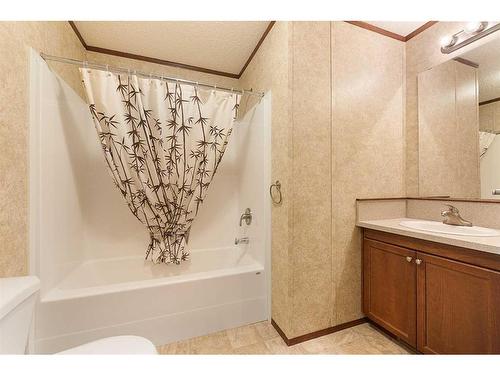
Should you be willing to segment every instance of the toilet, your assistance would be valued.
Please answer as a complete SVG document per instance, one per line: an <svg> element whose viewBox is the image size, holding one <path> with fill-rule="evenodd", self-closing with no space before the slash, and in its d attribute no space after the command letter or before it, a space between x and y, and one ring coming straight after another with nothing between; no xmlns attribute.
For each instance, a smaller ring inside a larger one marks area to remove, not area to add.
<svg viewBox="0 0 500 375"><path fill-rule="evenodd" d="M40 287L40 282L38 278L34 276L2 278L0 278L0 354L24 354L26 349L38 290ZM56 354L74 355L72 354L87 354L91 355L102 354L158 354L154 344L150 341L142 337L136 336L115 336L98 340L65 350Z"/></svg>

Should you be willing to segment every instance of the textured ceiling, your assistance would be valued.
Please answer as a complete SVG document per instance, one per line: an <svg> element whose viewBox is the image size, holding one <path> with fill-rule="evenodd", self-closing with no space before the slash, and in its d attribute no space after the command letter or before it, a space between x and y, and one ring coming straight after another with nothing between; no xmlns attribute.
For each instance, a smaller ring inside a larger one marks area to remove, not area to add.
<svg viewBox="0 0 500 375"><path fill-rule="evenodd" d="M165 60L231 73L238 74L242 68L269 24L269 21L240 21L236 22L224 21L210 21L206 22L196 21L121 21L117 22L103 21L76 21L76 25L87 45Z"/></svg>
<svg viewBox="0 0 500 375"><path fill-rule="evenodd" d="M467 59L479 65L478 71L479 93L479 100L480 102L500 97L500 39L496 39L478 47L461 55L460 57Z"/></svg>
<svg viewBox="0 0 500 375"><path fill-rule="evenodd" d="M418 28L426 23L428 21L418 22L404 22L382 21L365 21L370 24L403 36L406 36Z"/></svg>

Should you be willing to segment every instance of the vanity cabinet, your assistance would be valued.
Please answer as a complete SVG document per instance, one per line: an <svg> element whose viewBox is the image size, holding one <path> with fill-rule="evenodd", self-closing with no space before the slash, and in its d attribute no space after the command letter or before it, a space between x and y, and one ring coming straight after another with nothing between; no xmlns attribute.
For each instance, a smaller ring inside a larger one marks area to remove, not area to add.
<svg viewBox="0 0 500 375"><path fill-rule="evenodd" d="M363 245L363 309L367 317L422 353L447 354L459 354L500 353L500 257L496 255L372 230L365 229Z"/></svg>
<svg viewBox="0 0 500 375"><path fill-rule="evenodd" d="M375 322L386 328L412 346L416 346L416 269L412 261L416 258L415 251L381 242L365 239L364 248L364 303L365 314Z"/></svg>

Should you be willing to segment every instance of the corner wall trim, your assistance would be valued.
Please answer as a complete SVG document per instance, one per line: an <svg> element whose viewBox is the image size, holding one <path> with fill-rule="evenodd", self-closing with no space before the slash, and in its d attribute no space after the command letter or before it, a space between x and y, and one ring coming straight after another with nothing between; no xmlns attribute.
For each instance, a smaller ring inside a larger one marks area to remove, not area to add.
<svg viewBox="0 0 500 375"><path fill-rule="evenodd" d="M250 63L268 34L270 32L276 21L271 21L261 37L256 46L245 63L238 75L239 79L243 74L247 67Z"/></svg>
<svg viewBox="0 0 500 375"><path fill-rule="evenodd" d="M476 63L470 60L464 58L458 57L454 58L453 59L453 60L463 64L466 65L470 66L474 68L479 68L479 64Z"/></svg>
<svg viewBox="0 0 500 375"><path fill-rule="evenodd" d="M365 29L403 42L406 42L430 27L437 23L439 21L429 21L424 24L409 34L405 36L389 31L366 22L362 21L345 21L345 22Z"/></svg>
<svg viewBox="0 0 500 375"><path fill-rule="evenodd" d="M481 102L479 102L479 106L480 106L496 102L500 101L500 97L498 97L493 99L492 99Z"/></svg>
<svg viewBox="0 0 500 375"><path fill-rule="evenodd" d="M345 22L362 28L383 35L400 41L405 42L405 37L396 33L391 32L389 31L362 21L345 21Z"/></svg>
<svg viewBox="0 0 500 375"><path fill-rule="evenodd" d="M327 328L292 338L288 338L275 321L271 318L271 324L276 330L287 345L287 346L291 346L316 338L336 332L359 325L365 323L369 322L368 318L365 317L358 319Z"/></svg>
<svg viewBox="0 0 500 375"><path fill-rule="evenodd" d="M179 63L146 56L133 54L125 52L98 47L92 46L87 46L87 51L95 52L110 55L153 63L168 66L180 68L211 74L233 78L237 79L239 76L238 74L215 70L210 69L191 65L187 64Z"/></svg>
<svg viewBox="0 0 500 375"><path fill-rule="evenodd" d="M77 37L81 43L85 50L88 50L88 46L85 41L83 37L79 31L74 21L68 21L68 22L75 33Z"/></svg>
<svg viewBox="0 0 500 375"><path fill-rule="evenodd" d="M270 21L270 22L260 39L239 73L231 73L185 64L161 59L114 50L88 45L79 31L74 21L68 21L68 22L86 51L101 53L116 56L148 62L168 66L180 68L216 75L237 79L241 77L245 70L252 60L261 45L273 27L276 21Z"/></svg>
<svg viewBox="0 0 500 375"><path fill-rule="evenodd" d="M409 34L405 36L405 42L406 42L422 32L428 28L439 22L440 21L428 21L428 22L418 28Z"/></svg>

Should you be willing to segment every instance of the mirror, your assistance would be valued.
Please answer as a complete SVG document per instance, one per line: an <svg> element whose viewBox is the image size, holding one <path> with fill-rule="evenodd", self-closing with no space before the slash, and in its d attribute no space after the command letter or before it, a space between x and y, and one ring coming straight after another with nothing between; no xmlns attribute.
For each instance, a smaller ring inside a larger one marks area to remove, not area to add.
<svg viewBox="0 0 500 375"><path fill-rule="evenodd" d="M484 199L500 199L500 38L469 51L453 59L420 73L418 77L419 157L419 196L449 196L453 198ZM498 188L498 195L493 192Z"/></svg>

